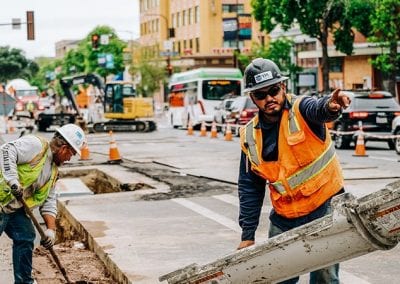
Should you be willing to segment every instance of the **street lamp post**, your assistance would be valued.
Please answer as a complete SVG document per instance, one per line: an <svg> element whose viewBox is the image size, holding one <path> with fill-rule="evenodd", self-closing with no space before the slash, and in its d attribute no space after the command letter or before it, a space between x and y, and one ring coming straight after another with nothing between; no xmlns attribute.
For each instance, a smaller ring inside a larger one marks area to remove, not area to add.
<svg viewBox="0 0 400 284"><path fill-rule="evenodd" d="M133 65L134 56L133 53L133 38L134 34L132 31L126 30L117 30L116 32L120 33L121 32L128 33L130 36L128 47L129 53L130 58L126 59L124 59L125 63L129 62L129 66L125 66L124 76L123 74L124 78L127 73L128 75L129 80L132 80L131 75L129 71L131 65Z"/></svg>
<svg viewBox="0 0 400 284"><path fill-rule="evenodd" d="M170 40L170 35L169 22L167 17L161 14L146 13L146 15L151 16L158 16L165 20L166 28L166 41L169 41ZM171 56L171 51L169 47L166 51L167 53L166 64L166 68L168 73L168 77L172 75ZM168 47L170 43L168 42L167 46L168 44Z"/></svg>

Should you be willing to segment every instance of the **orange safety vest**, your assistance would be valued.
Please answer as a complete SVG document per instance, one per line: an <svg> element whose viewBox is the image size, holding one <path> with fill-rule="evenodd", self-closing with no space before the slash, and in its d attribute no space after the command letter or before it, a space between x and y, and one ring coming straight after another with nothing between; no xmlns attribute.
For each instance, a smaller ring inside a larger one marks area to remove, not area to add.
<svg viewBox="0 0 400 284"><path fill-rule="evenodd" d="M307 124L299 110L299 106L301 99L294 96L288 95L288 99L293 103L290 110L283 110L279 131L278 146L278 161L262 161L262 131L258 126L258 115L253 118L240 132L241 147L251 164L251 169L266 180L270 190L270 196L273 207L278 214L287 218L295 218L309 214L338 192L343 186L344 182L339 162L327 128L325 142L317 137Z"/></svg>

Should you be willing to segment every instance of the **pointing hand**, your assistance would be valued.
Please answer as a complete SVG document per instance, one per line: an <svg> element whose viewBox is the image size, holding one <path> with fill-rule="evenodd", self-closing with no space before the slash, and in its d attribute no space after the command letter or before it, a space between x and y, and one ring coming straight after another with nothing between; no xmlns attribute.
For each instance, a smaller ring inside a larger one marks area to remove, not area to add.
<svg viewBox="0 0 400 284"><path fill-rule="evenodd" d="M340 89L336 89L332 92L331 97L328 102L328 109L333 112L337 112L341 110L341 108L342 108L346 109L349 105L351 102L350 98L346 95L341 92Z"/></svg>

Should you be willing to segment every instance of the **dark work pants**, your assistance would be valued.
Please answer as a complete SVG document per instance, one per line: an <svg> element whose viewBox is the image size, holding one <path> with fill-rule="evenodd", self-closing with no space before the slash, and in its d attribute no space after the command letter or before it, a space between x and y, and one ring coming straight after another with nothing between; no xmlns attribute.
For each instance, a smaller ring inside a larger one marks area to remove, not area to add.
<svg viewBox="0 0 400 284"><path fill-rule="evenodd" d="M9 238L13 240L13 265L15 284L29 284L33 283L32 272L32 258L35 236L35 231L32 222L26 214L23 208L22 208L17 211L9 214L4 213L0 211L0 236L4 231L8 236Z"/></svg>

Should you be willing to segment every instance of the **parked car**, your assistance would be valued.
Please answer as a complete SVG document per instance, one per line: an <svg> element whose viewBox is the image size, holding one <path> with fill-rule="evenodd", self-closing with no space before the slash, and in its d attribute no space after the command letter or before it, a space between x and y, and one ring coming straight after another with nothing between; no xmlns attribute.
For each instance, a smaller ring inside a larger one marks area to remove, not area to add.
<svg viewBox="0 0 400 284"><path fill-rule="evenodd" d="M239 126L245 125L258 113L258 109L249 96L241 96L236 98L232 103L230 108L230 112L227 114L226 121L232 124ZM232 127L232 134L239 135L239 127Z"/></svg>
<svg viewBox="0 0 400 284"><path fill-rule="evenodd" d="M400 135L400 116L398 116L393 120L392 125L392 133L395 135ZM393 140L394 146L395 151L400 155L400 137L398 137Z"/></svg>
<svg viewBox="0 0 400 284"><path fill-rule="evenodd" d="M392 135L392 121L398 116L400 116L400 107L391 93L383 91L375 91L371 92L365 91L358 92L343 91L350 97L351 102L348 108L344 110L341 116L334 122L333 129L337 131L351 132L360 130L360 126L365 134L364 139L365 143L368 141L382 141L388 143L389 149L394 149L395 145L394 140L389 138L385 139L378 138L384 135ZM333 134L336 148L342 149L346 149L350 147L351 142L356 142L357 134L349 135ZM368 134L376 136L368 136Z"/></svg>
<svg viewBox="0 0 400 284"><path fill-rule="evenodd" d="M216 123L221 124L225 124L228 113L230 112L232 103L235 101L235 97L232 97L225 99L216 107L215 108L215 112L214 119Z"/></svg>

